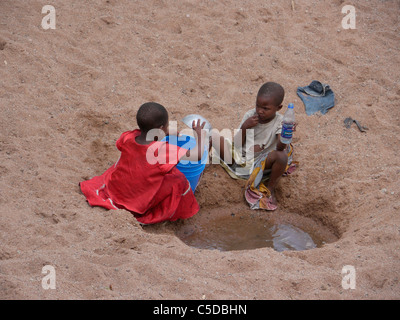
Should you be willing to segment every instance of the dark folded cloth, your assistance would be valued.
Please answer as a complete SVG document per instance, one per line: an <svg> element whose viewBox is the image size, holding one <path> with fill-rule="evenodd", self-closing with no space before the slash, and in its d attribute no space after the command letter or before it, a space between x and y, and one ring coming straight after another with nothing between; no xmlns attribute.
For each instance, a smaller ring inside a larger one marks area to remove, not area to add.
<svg viewBox="0 0 400 320"><path fill-rule="evenodd" d="M297 94L303 102L305 106L306 114L311 115L319 111L323 114L326 114L330 108L332 108L335 104L335 97L333 92L330 88L329 85L321 83L320 81L314 80L308 86L302 87L298 87Z"/></svg>

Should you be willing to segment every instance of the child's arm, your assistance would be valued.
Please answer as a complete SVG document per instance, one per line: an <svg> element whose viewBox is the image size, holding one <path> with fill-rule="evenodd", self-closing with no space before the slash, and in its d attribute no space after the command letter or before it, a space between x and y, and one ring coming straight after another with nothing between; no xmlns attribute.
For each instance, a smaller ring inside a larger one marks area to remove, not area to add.
<svg viewBox="0 0 400 320"><path fill-rule="evenodd" d="M187 151L186 155L189 159L190 160L195 161L199 161L202 159L204 148L204 139L203 135L206 132L202 130L207 122L202 122L204 123L200 125L200 120L199 118L196 124L195 119L192 123L192 127L196 134L195 135L197 149L196 147L191 150L195 151L191 154L190 150Z"/></svg>
<svg viewBox="0 0 400 320"><path fill-rule="evenodd" d="M282 143L280 140L280 136L279 134L277 135L276 136L278 140L276 148L277 151L281 151L285 150L285 149L287 145L287 144Z"/></svg>
<svg viewBox="0 0 400 320"><path fill-rule="evenodd" d="M255 115L245 120L247 121L244 121L240 129L237 133L234 138L234 144L237 146L243 146L246 140L246 130L254 127L258 124L259 120L258 116L256 115Z"/></svg>

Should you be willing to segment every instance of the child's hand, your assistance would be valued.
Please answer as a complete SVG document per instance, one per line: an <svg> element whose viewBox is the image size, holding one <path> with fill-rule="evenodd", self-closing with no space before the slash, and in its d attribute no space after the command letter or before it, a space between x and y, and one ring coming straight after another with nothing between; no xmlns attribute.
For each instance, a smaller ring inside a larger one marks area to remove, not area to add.
<svg viewBox="0 0 400 320"><path fill-rule="evenodd" d="M250 146L250 150L256 153L260 152L264 150L263 146L259 145L255 145L251 147Z"/></svg>
<svg viewBox="0 0 400 320"><path fill-rule="evenodd" d="M207 122L202 122L204 123L200 125L201 122L199 118L197 121L197 124L195 120L193 120L192 125L192 129L197 133L197 137L201 138L202 130L204 127L206 123Z"/></svg>
<svg viewBox="0 0 400 320"><path fill-rule="evenodd" d="M259 119L258 115L254 115L246 120L242 125L241 129L247 129L251 128L255 126L259 123Z"/></svg>
<svg viewBox="0 0 400 320"><path fill-rule="evenodd" d="M195 132L196 133L195 137L197 146L197 149L194 149L192 153L191 150L187 150L186 156L191 160L196 161L200 161L202 158L204 147L204 143L202 135L203 132L206 133L203 130L204 126L205 126L206 122L203 122L203 124L199 124L202 122L198 118L197 123L194 119L192 123L192 128Z"/></svg>

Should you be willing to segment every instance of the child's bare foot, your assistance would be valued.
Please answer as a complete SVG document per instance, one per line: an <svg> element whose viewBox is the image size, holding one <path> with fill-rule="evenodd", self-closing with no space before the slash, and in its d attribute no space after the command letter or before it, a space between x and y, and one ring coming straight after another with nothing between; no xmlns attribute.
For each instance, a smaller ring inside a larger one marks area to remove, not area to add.
<svg viewBox="0 0 400 320"><path fill-rule="evenodd" d="M277 199L276 199L274 190L269 192L271 192L270 201L270 203L275 206L277 206Z"/></svg>
<svg viewBox="0 0 400 320"><path fill-rule="evenodd" d="M264 202L265 208L266 209L270 211L273 211L277 209L278 208L277 203L276 196L275 198L274 188L272 192L271 189L266 188L270 191L270 194L268 198L264 198Z"/></svg>

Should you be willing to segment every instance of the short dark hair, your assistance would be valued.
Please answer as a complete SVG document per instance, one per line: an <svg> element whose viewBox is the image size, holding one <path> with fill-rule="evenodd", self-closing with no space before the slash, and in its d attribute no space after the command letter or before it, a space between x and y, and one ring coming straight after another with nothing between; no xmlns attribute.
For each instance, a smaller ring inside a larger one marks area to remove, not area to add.
<svg viewBox="0 0 400 320"><path fill-rule="evenodd" d="M141 131L146 132L152 129L159 128L162 126L167 124L168 120L168 113L164 106L160 104L153 102L148 102L141 105L137 113L136 118L139 127Z"/></svg>
<svg viewBox="0 0 400 320"><path fill-rule="evenodd" d="M284 93L285 95L284 89L280 84L273 82L267 82L262 85L259 90L257 96L259 96L264 95L273 99L274 103L276 106L280 106L282 104L284 97Z"/></svg>

